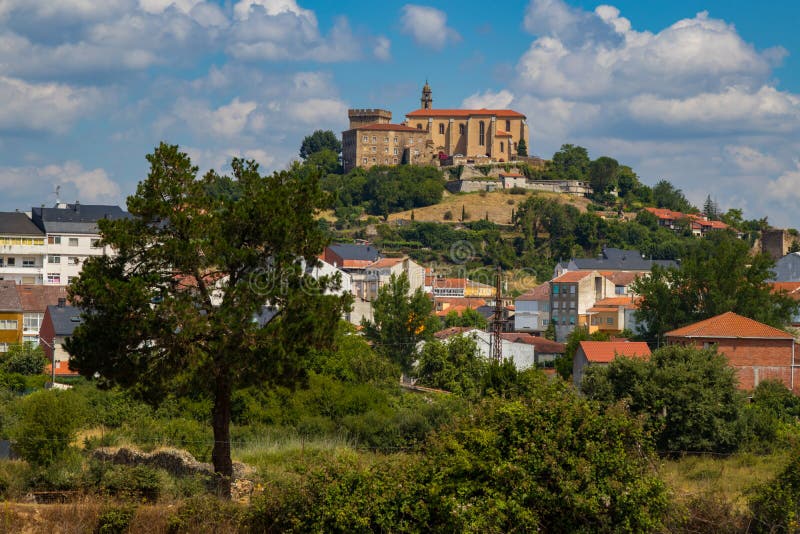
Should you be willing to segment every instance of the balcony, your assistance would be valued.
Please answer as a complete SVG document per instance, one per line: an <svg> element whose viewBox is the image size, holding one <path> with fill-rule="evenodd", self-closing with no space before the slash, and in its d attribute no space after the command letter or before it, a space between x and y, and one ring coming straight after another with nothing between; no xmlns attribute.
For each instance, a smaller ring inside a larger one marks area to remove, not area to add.
<svg viewBox="0 0 800 534"><path fill-rule="evenodd" d="M2 265L0 268L0 275L10 275L12 274L26 276L39 275L43 275L44 271L44 267L40 265L36 266L26 266L18 265L12 266Z"/></svg>
<svg viewBox="0 0 800 534"><path fill-rule="evenodd" d="M43 245L0 245L0 256L12 255L17 256L28 255L26 256L44 255L46 251L46 247Z"/></svg>

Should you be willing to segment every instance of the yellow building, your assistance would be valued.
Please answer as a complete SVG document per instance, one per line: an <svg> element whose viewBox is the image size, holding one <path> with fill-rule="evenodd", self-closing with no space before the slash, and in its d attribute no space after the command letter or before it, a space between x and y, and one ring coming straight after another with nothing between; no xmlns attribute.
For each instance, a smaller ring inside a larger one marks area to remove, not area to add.
<svg viewBox="0 0 800 534"><path fill-rule="evenodd" d="M369 168L376 165L419 164L438 164L439 154L464 157L477 163L493 161L506 162L516 158L519 140L524 140L530 151L529 131L525 115L514 110L464 109L432 109L432 92L427 82L422 90L421 108L407 114L404 124L391 124L392 112L380 109L348 109L349 129L342 133L343 150L342 154L344 171L348 172L356 167Z"/></svg>
<svg viewBox="0 0 800 534"><path fill-rule="evenodd" d="M10 345L21 343L23 331L23 313L19 297L16 289L15 282L11 281L0 281L0 353L7 352Z"/></svg>
<svg viewBox="0 0 800 534"><path fill-rule="evenodd" d="M529 130L525 115L516 111L507 109L494 110L486 109L433 109L432 104L432 92L427 82L422 91L421 108L407 114L405 123L409 126L428 133L434 154L461 155L471 159L489 158L495 161L509 161L517 156L518 141L523 140L530 151Z"/></svg>

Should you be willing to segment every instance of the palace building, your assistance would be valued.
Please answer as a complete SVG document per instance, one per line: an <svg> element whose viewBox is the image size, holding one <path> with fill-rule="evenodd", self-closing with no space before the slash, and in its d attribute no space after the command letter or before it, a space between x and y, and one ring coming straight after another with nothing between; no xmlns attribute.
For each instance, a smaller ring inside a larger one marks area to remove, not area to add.
<svg viewBox="0 0 800 534"><path fill-rule="evenodd" d="M529 130L525 115L514 110L464 109L433 109L432 91L426 80L420 102L420 109L407 113L404 124L391 124L391 112L377 109L349 109L350 129L343 133L343 161L345 173L357 166L367 168L376 165L393 165L402 163L423 164L435 164L441 155L462 157L468 160L506 162L516 158L519 140L523 140L530 151Z"/></svg>

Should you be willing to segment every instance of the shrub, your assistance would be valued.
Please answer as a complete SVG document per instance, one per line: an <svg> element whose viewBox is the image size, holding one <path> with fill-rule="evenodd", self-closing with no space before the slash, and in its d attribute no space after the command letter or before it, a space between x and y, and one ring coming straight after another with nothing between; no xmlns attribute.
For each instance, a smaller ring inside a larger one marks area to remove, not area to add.
<svg viewBox="0 0 800 534"><path fill-rule="evenodd" d="M10 429L10 434L14 444L14 450L24 459L35 466L48 466L61 456L75 438L76 432L81 426L85 417L85 405L82 398L70 391L49 390L36 392L20 400L15 406L17 413L17 419Z"/></svg>
<svg viewBox="0 0 800 534"><path fill-rule="evenodd" d="M239 510L235 504L210 496L201 496L187 499L181 503L176 513L169 518L167 532L171 534L193 534L197 532L235 532L239 523Z"/></svg>
<svg viewBox="0 0 800 534"><path fill-rule="evenodd" d="M758 486L752 490L749 504L753 519L751 523L751 531L756 533L767 532L797 532L800 527L800 454L795 450L788 465L777 476L774 480Z"/></svg>
<svg viewBox="0 0 800 534"><path fill-rule="evenodd" d="M96 531L97 534L122 534L126 532L136 512L135 507L125 507L119 508L115 507L104 510L99 516Z"/></svg>
<svg viewBox="0 0 800 534"><path fill-rule="evenodd" d="M47 362L47 359L41 346L35 346L31 343L18 344L11 345L3 356L2 361L2 370L7 373L18 373L24 375L36 375L42 373Z"/></svg>
<svg viewBox="0 0 800 534"><path fill-rule="evenodd" d="M524 195L528 194L529 190L525 188L518 186L514 186L508 190L510 194L517 195ZM511 201L508 202L511 203Z"/></svg>
<svg viewBox="0 0 800 534"><path fill-rule="evenodd" d="M98 489L113 496L128 499L156 501L160 494L160 479L158 471L146 466L113 465L103 472L99 481Z"/></svg>
<svg viewBox="0 0 800 534"><path fill-rule="evenodd" d="M453 219L453 214L451 210L446 210L443 215L443 219L448 221Z"/></svg>

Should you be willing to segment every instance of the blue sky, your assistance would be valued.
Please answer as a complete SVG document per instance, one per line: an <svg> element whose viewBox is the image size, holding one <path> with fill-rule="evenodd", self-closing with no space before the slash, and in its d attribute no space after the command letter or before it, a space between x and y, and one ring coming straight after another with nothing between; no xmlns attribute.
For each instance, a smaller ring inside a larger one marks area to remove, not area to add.
<svg viewBox="0 0 800 534"><path fill-rule="evenodd" d="M201 168L224 170L233 155L255 158L265 170L282 169L295 157L302 138L316 128L345 129L347 107L389 108L398 120L419 105L419 92L426 78L431 82L435 107L510 107L528 115L534 153L548 158L563 142L585 145L593 158L607 154L634 168L646 184L668 178L699 205L709 193L723 208L742 207L748 218L768 216L773 225L800 227L796 206L800 198L800 36L795 27L800 17L799 2L711 1L611 2L539 0L496 3L461 1L418 3L360 1L236 0L218 2L202 0L0 0L0 207L2 211L53 203L56 184L67 201L123 203L148 170L144 156L161 140L180 144Z"/></svg>

